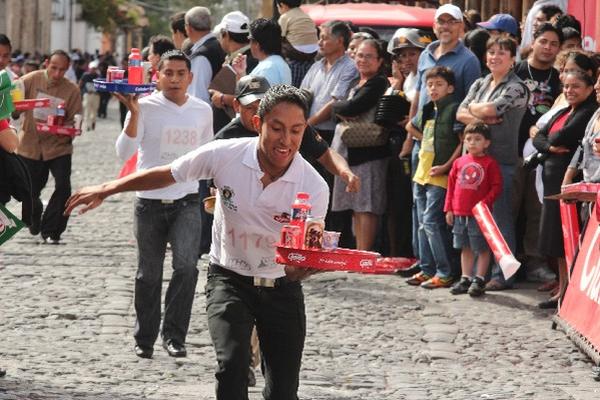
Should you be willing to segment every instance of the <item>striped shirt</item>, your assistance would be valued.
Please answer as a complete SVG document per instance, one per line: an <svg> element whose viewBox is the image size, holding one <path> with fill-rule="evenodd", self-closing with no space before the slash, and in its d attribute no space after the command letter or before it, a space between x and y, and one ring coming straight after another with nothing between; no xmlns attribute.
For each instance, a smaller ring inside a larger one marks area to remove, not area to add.
<svg viewBox="0 0 600 400"><path fill-rule="evenodd" d="M319 61L314 63L308 71L302 81L301 88L309 90L313 95L313 99L310 111L310 116L315 114L334 98L338 100L346 100L350 89L359 77L355 62L347 55L345 54L336 60L328 72L326 66L327 60L324 58ZM334 130L336 123L332 115L329 119L315 126L318 130Z"/></svg>

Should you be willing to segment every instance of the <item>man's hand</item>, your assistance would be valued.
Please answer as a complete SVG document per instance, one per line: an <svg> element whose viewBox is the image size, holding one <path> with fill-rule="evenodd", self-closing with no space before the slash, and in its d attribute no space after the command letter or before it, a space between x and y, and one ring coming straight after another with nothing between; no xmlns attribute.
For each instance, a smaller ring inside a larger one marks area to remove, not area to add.
<svg viewBox="0 0 600 400"><path fill-rule="evenodd" d="M351 193L356 193L360 191L360 184L361 186L360 177L356 176L351 170L347 170L340 173L340 177L346 184L346 192Z"/></svg>
<svg viewBox="0 0 600 400"><path fill-rule="evenodd" d="M454 222L454 216L452 211L448 211L445 218L448 225L452 226Z"/></svg>
<svg viewBox="0 0 600 400"><path fill-rule="evenodd" d="M246 75L247 65L247 59L246 55L240 54L238 54L234 59L231 64L231 65L238 76L238 77L242 77Z"/></svg>
<svg viewBox="0 0 600 400"><path fill-rule="evenodd" d="M208 90L208 91L211 97L211 102L215 107L223 109L225 105L223 101L223 95L224 94L219 91L211 89Z"/></svg>
<svg viewBox="0 0 600 400"><path fill-rule="evenodd" d="M484 118L483 121L481 121L488 125L496 125L502 123L503 119L504 118L498 117L488 117Z"/></svg>
<svg viewBox="0 0 600 400"><path fill-rule="evenodd" d="M79 190L68 199L66 204L66 208L64 212L65 216L71 215L72 211L79 205L84 205L86 206L79 210L78 214L82 214L99 206L103 201L105 197L102 184L101 185L85 187Z"/></svg>
<svg viewBox="0 0 600 400"><path fill-rule="evenodd" d="M123 103L132 114L135 114L133 113L139 114L140 109L138 101L139 95L135 94L136 95L130 94L126 95L116 92L112 94L119 100L119 101Z"/></svg>
<svg viewBox="0 0 600 400"><path fill-rule="evenodd" d="M312 268L296 267L288 265L285 265L284 270L288 279L293 282L296 281L300 281L307 278L312 275L318 273L323 272L323 270Z"/></svg>
<svg viewBox="0 0 600 400"><path fill-rule="evenodd" d="M440 166L434 166L430 169L429 174L431 176L439 176L447 174L449 169L446 167L442 165Z"/></svg>

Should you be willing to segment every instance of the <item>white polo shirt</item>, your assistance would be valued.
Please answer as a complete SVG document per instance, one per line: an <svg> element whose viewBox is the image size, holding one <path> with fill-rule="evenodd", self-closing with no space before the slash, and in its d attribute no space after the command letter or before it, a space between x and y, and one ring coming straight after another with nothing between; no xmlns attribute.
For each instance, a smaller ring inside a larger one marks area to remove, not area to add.
<svg viewBox="0 0 600 400"><path fill-rule="evenodd" d="M136 138L130 138L123 130L116 141L116 150L119 157L125 162L138 151L137 170L143 170L162 165L167 165L179 157L196 149L213 138L212 117L211 107L201 100L189 95L185 103L180 106L170 101L160 92L156 92L139 100L140 114L138 121L137 134ZM198 182L186 182L160 189L136 192L137 197L147 199L176 200L189 194L198 192ZM128 125L130 117L128 112L124 126Z"/></svg>
<svg viewBox="0 0 600 400"><path fill-rule="evenodd" d="M297 153L285 174L265 188L260 180L264 175L259 166L257 157L258 137L214 141L178 159L172 164L171 171L176 182L186 182L212 178L218 190L212 234L211 261L242 275L274 279L285 275L283 266L275 263L275 244L279 241L281 227L288 222L291 206L298 192L306 192L310 194L310 202L312 206L312 215L325 217L329 198L329 192L327 184L314 168Z"/></svg>

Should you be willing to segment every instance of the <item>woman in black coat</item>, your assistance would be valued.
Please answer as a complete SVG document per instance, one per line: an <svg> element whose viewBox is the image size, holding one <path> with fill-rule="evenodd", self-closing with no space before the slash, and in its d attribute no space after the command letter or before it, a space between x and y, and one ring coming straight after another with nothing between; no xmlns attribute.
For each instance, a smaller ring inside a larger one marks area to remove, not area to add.
<svg viewBox="0 0 600 400"><path fill-rule="evenodd" d="M563 80L563 92L569 106L555 115L544 128L539 131L533 140L534 147L544 155L542 179L544 187L544 197L560 193L563 179L569 163L583 136L588 123L598 106L594 93L594 77L579 71L567 73ZM544 199L542 209L539 239L539 250L541 255L546 256L550 265L556 265L559 272L559 292L547 301L539 304L541 308L552 308L556 306L568 283L566 262L565 257L559 201Z"/></svg>

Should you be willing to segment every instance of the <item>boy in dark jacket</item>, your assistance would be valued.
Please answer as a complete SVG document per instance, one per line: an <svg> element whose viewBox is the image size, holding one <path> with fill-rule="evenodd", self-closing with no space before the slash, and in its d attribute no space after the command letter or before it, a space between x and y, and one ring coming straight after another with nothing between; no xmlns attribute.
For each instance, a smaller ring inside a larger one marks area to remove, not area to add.
<svg viewBox="0 0 600 400"><path fill-rule="evenodd" d="M456 112L459 104L453 97L455 78L453 72L446 67L438 66L430 69L425 75L427 91L432 101L425 104L415 117L407 126L408 133L422 140L418 165L413 179L415 183L413 196L417 208L419 253L421 271L406 282L409 284L430 289L449 286L452 282L450 255L450 238L445 222L443 209L449 171L453 161L460 155L460 126L456 124Z"/></svg>

